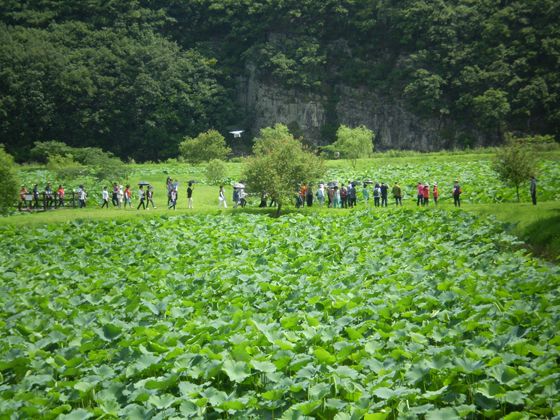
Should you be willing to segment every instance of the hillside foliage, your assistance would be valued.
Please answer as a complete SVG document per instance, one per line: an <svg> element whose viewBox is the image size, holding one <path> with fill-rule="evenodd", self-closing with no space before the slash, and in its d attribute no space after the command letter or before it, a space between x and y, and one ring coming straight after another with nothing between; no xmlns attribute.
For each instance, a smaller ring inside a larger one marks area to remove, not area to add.
<svg viewBox="0 0 560 420"><path fill-rule="evenodd" d="M410 110L421 116L441 118L444 126L451 121L470 125L494 137L505 130L557 135L560 125L560 73L556 71L560 62L560 4L553 0L496 1L436 0L327 0L320 2L309 0L233 0L181 1L116 0L109 2L62 2L5 0L0 11L0 137L17 160L29 159L34 141L61 141L73 146L89 146L111 151L121 158L152 160L175 157L180 140L214 128L226 136L228 129L252 124L235 100L235 79L247 75L246 63L254 63L261 77L298 90L321 92L331 105L337 101L337 85L363 87L397 98L404 98ZM333 120L323 132L336 131Z"/></svg>

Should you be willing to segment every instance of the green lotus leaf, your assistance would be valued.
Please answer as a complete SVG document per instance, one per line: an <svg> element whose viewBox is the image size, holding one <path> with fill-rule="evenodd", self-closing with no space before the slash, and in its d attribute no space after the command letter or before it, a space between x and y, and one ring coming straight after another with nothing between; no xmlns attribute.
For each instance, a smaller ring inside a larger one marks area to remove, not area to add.
<svg viewBox="0 0 560 420"><path fill-rule="evenodd" d="M60 420L85 420L94 416L95 415L91 412L83 409L75 409L77 410L73 410L70 414L58 416Z"/></svg>
<svg viewBox="0 0 560 420"><path fill-rule="evenodd" d="M223 371L227 374L230 379L235 382L243 382L246 378L250 376L250 370L246 362L239 361L239 362L231 360L227 360L222 367Z"/></svg>

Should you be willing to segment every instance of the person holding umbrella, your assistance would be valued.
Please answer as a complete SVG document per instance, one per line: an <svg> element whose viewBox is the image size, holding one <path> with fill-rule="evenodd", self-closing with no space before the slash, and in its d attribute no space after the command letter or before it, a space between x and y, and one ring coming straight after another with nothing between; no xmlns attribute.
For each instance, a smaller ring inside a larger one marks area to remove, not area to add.
<svg viewBox="0 0 560 420"><path fill-rule="evenodd" d="M140 185L139 188L139 198L140 202L137 208L138 211L141 206L144 208L142 209L146 209L145 202L145 193L143 189L143 185Z"/></svg>

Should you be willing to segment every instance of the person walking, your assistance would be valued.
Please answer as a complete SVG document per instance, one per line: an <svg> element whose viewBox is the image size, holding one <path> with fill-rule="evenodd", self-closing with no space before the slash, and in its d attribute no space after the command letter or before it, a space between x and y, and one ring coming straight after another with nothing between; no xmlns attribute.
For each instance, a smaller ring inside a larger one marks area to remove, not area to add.
<svg viewBox="0 0 560 420"><path fill-rule="evenodd" d="M423 190L423 206L428 206L429 202L429 192L430 192L428 183L426 183Z"/></svg>
<svg viewBox="0 0 560 420"><path fill-rule="evenodd" d="M225 209L227 209L227 205L225 195L225 191L223 185L220 186L219 197L219 203L218 208L219 210L223 203L223 205Z"/></svg>
<svg viewBox="0 0 560 420"><path fill-rule="evenodd" d="M437 205L438 197L438 192L437 183L434 182L433 185L433 192L434 204Z"/></svg>
<svg viewBox="0 0 560 420"><path fill-rule="evenodd" d="M87 194L83 185L80 185L79 188L78 193L80 208L85 208L86 206L86 200Z"/></svg>
<svg viewBox="0 0 560 420"><path fill-rule="evenodd" d="M148 186L146 194L147 199L146 200L146 210L149 210L149 205L151 202L153 209L157 209L153 201L153 188L152 186Z"/></svg>
<svg viewBox="0 0 560 420"><path fill-rule="evenodd" d="M395 182L395 184L392 190L393 195L395 199L396 206L398 207L400 203L401 207L402 207L402 190L400 186L399 187L398 182Z"/></svg>
<svg viewBox="0 0 560 420"><path fill-rule="evenodd" d="M421 181L418 181L417 190L417 206L420 206L418 205L423 204L423 190L424 188Z"/></svg>
<svg viewBox="0 0 560 420"><path fill-rule="evenodd" d="M534 176L531 176L531 182L530 189L533 205L536 205L537 203L537 197L536 193L537 181Z"/></svg>
<svg viewBox="0 0 560 420"><path fill-rule="evenodd" d="M328 195L328 206L329 208L333 207L333 198L334 186L329 186L327 193Z"/></svg>
<svg viewBox="0 0 560 420"><path fill-rule="evenodd" d="M137 208L138 211L141 206L145 209L146 209L145 202L145 193L143 189L143 188L142 184L139 188L139 193L138 191L140 203Z"/></svg>
<svg viewBox="0 0 560 420"><path fill-rule="evenodd" d="M341 208L341 196L340 191L338 188L338 186L334 186L333 193L332 191L333 208Z"/></svg>
<svg viewBox="0 0 560 420"><path fill-rule="evenodd" d="M269 206L270 207L274 207L272 206L276 207L277 206L276 203L275 197L272 193L270 196L271 200Z"/></svg>
<svg viewBox="0 0 560 420"><path fill-rule="evenodd" d="M379 184L377 183L376 182L373 193L374 199L374 203L375 207L379 207L380 205L381 189Z"/></svg>
<svg viewBox="0 0 560 420"><path fill-rule="evenodd" d="M188 205L188 209L193 209L193 200L192 196L194 188L191 182L190 184L189 182L187 190Z"/></svg>
<svg viewBox="0 0 560 420"><path fill-rule="evenodd" d="M177 190L176 188L172 187L169 198L170 198L170 206L167 208L169 209L173 208L175 212L176 209L176 207L177 195L178 195Z"/></svg>
<svg viewBox="0 0 560 420"><path fill-rule="evenodd" d="M367 184L364 183L362 191L363 199L366 207L368 206L369 196L369 191L367 188Z"/></svg>
<svg viewBox="0 0 560 420"><path fill-rule="evenodd" d="M24 207L28 210L30 210L31 203L29 204L28 205L26 199L27 191L24 184L21 187L20 194L21 200L22 200L19 206L19 211L22 211L22 207Z"/></svg>
<svg viewBox="0 0 560 420"><path fill-rule="evenodd" d="M312 207L313 203L313 197L314 199L313 192L313 188L311 184L310 184L307 186L306 193L307 207Z"/></svg>
<svg viewBox="0 0 560 420"><path fill-rule="evenodd" d="M321 208L324 203L325 199L325 189L323 184L319 184L319 187L317 193L317 199Z"/></svg>
<svg viewBox="0 0 560 420"><path fill-rule="evenodd" d="M166 186L168 197L168 201L167 205L169 206L170 202L172 201L171 198L171 193L173 189L172 184L173 182L171 178L169 177L168 176L166 183L167 183Z"/></svg>
<svg viewBox="0 0 560 420"><path fill-rule="evenodd" d="M381 188L381 206L382 208L384 204L386 208L388 205L387 201L388 195L388 187L383 181L381 184L380 190Z"/></svg>
<svg viewBox="0 0 560 420"><path fill-rule="evenodd" d="M237 209L239 204L239 190L236 188L234 188L233 191L233 197L234 209Z"/></svg>
<svg viewBox="0 0 560 420"><path fill-rule="evenodd" d="M108 210L109 206L108 208L108 203L109 195L108 188L105 186L102 192L102 198L103 202L101 208L105 207L106 205Z"/></svg>
<svg viewBox="0 0 560 420"><path fill-rule="evenodd" d="M38 184L35 184L33 190L33 199L35 203L32 207L33 208L38 210L39 208L39 193ZM46 197L45 199L45 206L46 204Z"/></svg>
<svg viewBox="0 0 560 420"><path fill-rule="evenodd" d="M247 202L248 201L244 198L248 195L244 192L246 191L242 188L238 191L240 205L243 209L246 206ZM224 207L227 208L227 207L225 204L225 199L224 201Z"/></svg>
<svg viewBox="0 0 560 420"><path fill-rule="evenodd" d="M124 206L125 210L127 205L127 203L132 210L131 199L131 195L130 186L128 183L124 192L124 200L125 198Z"/></svg>
<svg viewBox="0 0 560 420"><path fill-rule="evenodd" d="M58 205L59 209L62 209L64 206L64 197L65 191L64 193L63 185L59 185L58 194L59 201Z"/></svg>
<svg viewBox="0 0 560 420"><path fill-rule="evenodd" d="M47 209L53 206L54 203L53 194L51 187L51 182L48 182L45 191L45 209Z"/></svg>
<svg viewBox="0 0 560 420"><path fill-rule="evenodd" d="M460 196L462 193L461 187L460 186L457 179L456 181L455 179L454 187L452 191L452 193L454 200L454 204L456 207L460 207Z"/></svg>
<svg viewBox="0 0 560 420"><path fill-rule="evenodd" d="M119 192L118 186L116 182L113 183L112 198L112 202L113 206L118 206L119 202L118 201L118 190Z"/></svg>

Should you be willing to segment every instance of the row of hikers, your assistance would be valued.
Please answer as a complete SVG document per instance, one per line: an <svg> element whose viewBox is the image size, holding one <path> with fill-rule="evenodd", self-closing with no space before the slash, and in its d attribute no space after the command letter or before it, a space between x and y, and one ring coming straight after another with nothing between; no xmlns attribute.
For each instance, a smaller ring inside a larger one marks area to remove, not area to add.
<svg viewBox="0 0 560 420"><path fill-rule="evenodd" d="M353 208L357 203L357 186L362 184L358 182L349 182L346 186L343 182L340 187L334 182L327 184L319 184L315 194L311 185L302 185L296 199L296 207L312 206L314 202L318 202L319 206L323 206L326 200L329 208ZM434 202L437 206L439 194L437 182L432 184L433 188L431 191L429 183L424 184L419 181L416 189L417 193L417 206L428 206L430 197L433 197ZM384 182L379 183L375 183L372 194L375 206L388 207L389 186ZM391 191L396 206L402 205L403 192L401 186L396 181ZM460 196L462 193L461 187L456 179L452 192L455 206L460 206ZM370 199L370 191L367 183L364 183L362 190L362 197L366 207Z"/></svg>

